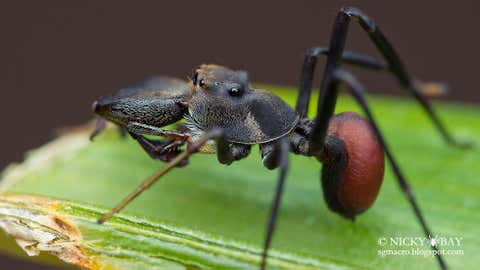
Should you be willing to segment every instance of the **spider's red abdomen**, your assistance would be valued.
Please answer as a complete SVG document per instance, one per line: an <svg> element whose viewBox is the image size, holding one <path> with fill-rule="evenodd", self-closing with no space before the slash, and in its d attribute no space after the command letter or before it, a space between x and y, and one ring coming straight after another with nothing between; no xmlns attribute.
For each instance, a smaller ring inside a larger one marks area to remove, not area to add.
<svg viewBox="0 0 480 270"><path fill-rule="evenodd" d="M330 122L328 130L328 135L340 138L345 144L348 154L348 163L339 181L336 192L336 196L347 216L353 216L369 208L375 201L383 180L384 170L384 155L383 150L368 120L356 113L350 112L346 112L334 116Z"/></svg>

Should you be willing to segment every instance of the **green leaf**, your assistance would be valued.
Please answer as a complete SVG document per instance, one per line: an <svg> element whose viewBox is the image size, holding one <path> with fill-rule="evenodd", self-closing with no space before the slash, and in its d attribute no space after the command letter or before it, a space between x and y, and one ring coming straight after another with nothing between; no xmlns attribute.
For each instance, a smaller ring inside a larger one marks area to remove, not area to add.
<svg viewBox="0 0 480 270"><path fill-rule="evenodd" d="M137 199L122 212L104 225L96 225L96 219L114 205L163 164L150 159L132 139L121 140L114 130L109 130L92 143L87 140L90 130L80 127L29 153L25 162L7 167L0 185L0 226L11 235L31 254L47 251L70 263L94 269L206 269L257 268L259 262L266 221L278 173L264 169L257 149L246 159L228 166L218 164L214 155L199 155L191 157L189 166L174 170ZM429 252L428 244L416 246L384 246L378 243L380 238L401 237L424 237L419 225L388 167L379 198L372 208L351 223L328 210L323 200L319 182L321 165L315 159L291 155L291 165L278 224L268 262L271 269L401 269L405 268L430 269L438 267L431 255L380 256L379 251L417 248ZM480 154L480 109L462 104L442 103L435 104L445 122L458 138L472 140L478 146L470 151L446 146L419 106L411 100L395 98L376 97L369 100L386 138L411 184L428 221L434 232L434 237L461 237L461 245L440 247L451 250L461 250L463 254L445 256L449 266L456 269L473 269L480 264L478 231L480 202ZM341 96L338 111L359 110L350 98ZM276 92L292 104L297 93L282 88Z"/></svg>

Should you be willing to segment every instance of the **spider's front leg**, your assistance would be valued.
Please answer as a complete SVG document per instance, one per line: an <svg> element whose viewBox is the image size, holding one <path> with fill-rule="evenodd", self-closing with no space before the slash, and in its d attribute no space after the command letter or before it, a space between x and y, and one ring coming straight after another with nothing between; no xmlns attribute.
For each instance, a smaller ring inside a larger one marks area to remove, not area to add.
<svg viewBox="0 0 480 270"><path fill-rule="evenodd" d="M204 152L204 149L209 149L209 147L204 148L213 140L215 141L215 151L220 162L225 164L229 164L235 160L238 160L248 155L251 146L247 146L241 150L241 146L233 146L225 140L223 129L219 128L214 128L197 138L190 143L185 150L174 157L170 162L166 163L164 167L159 170L147 179L115 207L99 219L98 222L100 224L104 223L114 215L120 211L133 200L150 187L163 176L174 168L180 165L192 155L199 152Z"/></svg>
<svg viewBox="0 0 480 270"><path fill-rule="evenodd" d="M161 140L157 140L149 139L141 135L130 132L130 136L138 142L145 151L152 159L156 159L160 160L164 162L169 162L172 160L182 152L181 148L185 143L185 141L177 140L169 138ZM187 158L177 165L179 167L185 166L188 162Z"/></svg>
<svg viewBox="0 0 480 270"><path fill-rule="evenodd" d="M187 130L179 131L165 130L153 126L132 122L127 125L127 128L133 138L137 140L147 153L154 159L159 159L168 162L178 155L182 151L178 148L186 143L188 148L188 146L194 143L196 139L192 137ZM251 146L242 144L230 143L226 141L223 137L219 137L213 147L207 144L198 151L208 153L217 153L218 162L228 165L235 161L242 159L250 154ZM150 140L139 134L144 134L157 136L161 136L167 138L166 140L158 141ZM182 166L186 164L187 160L185 160L179 165Z"/></svg>
<svg viewBox="0 0 480 270"><path fill-rule="evenodd" d="M129 133L138 134L151 135L155 136L159 136L176 140L182 141L186 141L191 137L186 133L181 131L169 130L165 130L161 128L154 126L137 122L130 122L126 125L126 129L127 129Z"/></svg>

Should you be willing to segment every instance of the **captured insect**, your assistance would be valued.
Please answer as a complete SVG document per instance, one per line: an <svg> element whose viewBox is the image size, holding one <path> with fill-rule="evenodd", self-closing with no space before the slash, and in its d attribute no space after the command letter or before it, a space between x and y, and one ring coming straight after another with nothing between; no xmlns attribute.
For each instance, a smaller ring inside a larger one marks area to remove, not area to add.
<svg viewBox="0 0 480 270"><path fill-rule="evenodd" d="M249 155L252 145L259 145L263 163L268 169L280 168L280 173L267 224L260 269L266 269L267 256L274 231L287 172L289 153L313 157L323 164L321 179L324 198L330 210L352 220L358 215L370 208L376 199L383 180L385 155L399 184L411 206L427 238L433 235L427 224L409 185L378 127L365 98L364 88L351 73L341 68L342 63L377 71L385 71L393 74L403 88L419 102L447 144L462 147L466 145L456 141L447 130L433 109L426 97L434 89L442 89L440 84L422 84L410 77L396 52L372 19L356 8L349 7L340 9L335 20L329 48L312 48L306 54L301 72L299 92L295 110L274 94L251 87L247 72L232 70L218 65L204 64L198 67L188 82L170 77L154 77L95 101L93 105L94 112L102 118L94 133L98 135L107 120L115 123L131 135L151 157L166 162L165 166L149 178L112 210L99 219L98 223L103 223L126 206L131 201L174 167L186 165L189 156L195 153L215 153L219 162L223 164L230 164ZM368 56L344 50L349 24L352 19L360 24L383 57L386 63ZM315 68L318 58L323 55L327 57L326 65L322 79L316 117L312 119L307 117ZM365 117L353 112L334 114L339 89L345 89L362 108ZM432 246L441 269L448 269L436 246ZM170 131L161 128L186 118L185 123ZM159 141L144 136L155 135L165 138Z"/></svg>

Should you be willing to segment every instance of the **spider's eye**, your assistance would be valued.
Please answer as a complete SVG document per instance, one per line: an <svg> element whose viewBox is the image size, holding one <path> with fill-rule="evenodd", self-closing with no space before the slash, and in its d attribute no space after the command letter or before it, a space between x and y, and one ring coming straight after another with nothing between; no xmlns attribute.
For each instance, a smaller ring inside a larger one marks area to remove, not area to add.
<svg viewBox="0 0 480 270"><path fill-rule="evenodd" d="M242 89L239 87L233 87L229 89L228 92L231 96L240 96L242 92Z"/></svg>
<svg viewBox="0 0 480 270"><path fill-rule="evenodd" d="M192 77L192 81L193 85L197 85L198 79L198 74L196 71Z"/></svg>
<svg viewBox="0 0 480 270"><path fill-rule="evenodd" d="M205 85L205 82L202 78L199 82L199 86L202 87L206 86Z"/></svg>

